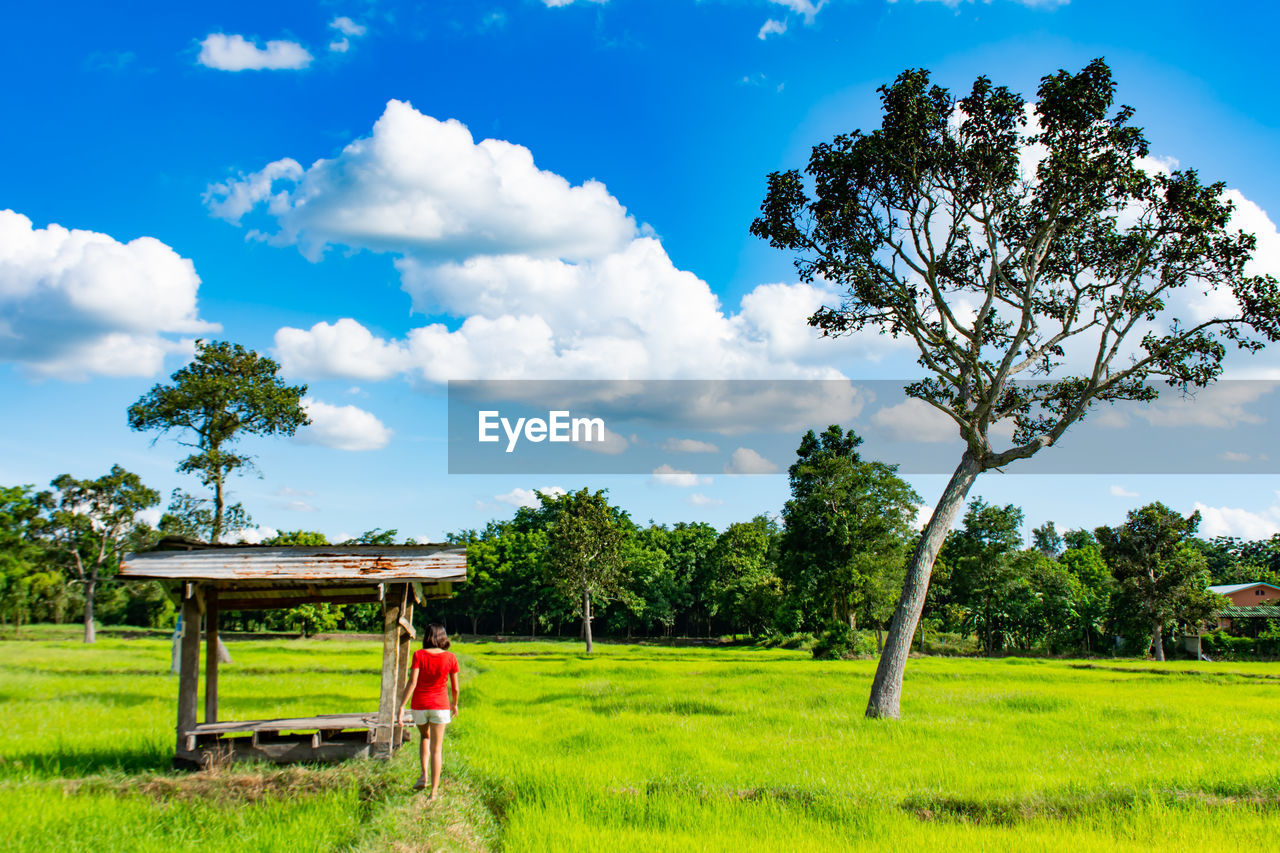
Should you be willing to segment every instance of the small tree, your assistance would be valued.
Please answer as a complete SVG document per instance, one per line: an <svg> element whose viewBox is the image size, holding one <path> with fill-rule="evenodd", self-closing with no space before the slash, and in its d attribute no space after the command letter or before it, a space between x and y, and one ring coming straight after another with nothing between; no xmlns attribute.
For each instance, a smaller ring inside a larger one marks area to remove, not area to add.
<svg viewBox="0 0 1280 853"><path fill-rule="evenodd" d="M56 494L45 498L52 508L51 527L59 549L66 554L84 593L84 643L95 643L94 612L95 599L99 583L108 572L117 568L122 552L143 543L150 532L150 527L136 517L138 513L159 503L159 492L143 485L138 476L115 464L108 474L93 480L78 480L65 473L51 481Z"/></svg>
<svg viewBox="0 0 1280 853"><path fill-rule="evenodd" d="M209 541L219 542L225 529L225 479L234 471L252 465L251 457L232 452L229 448L243 435L293 435L299 427L311 423L301 405L307 386L288 386L278 377L278 363L236 343L198 341L194 360L171 375L172 385L156 385L128 409L128 423L133 430L166 432L177 431L185 437L178 442L196 450L178 465L179 472L196 474L204 485L213 490L213 511Z"/></svg>
<svg viewBox="0 0 1280 853"><path fill-rule="evenodd" d="M1205 557L1192 543L1200 521L1200 513L1194 512L1186 518L1158 502L1130 512L1125 525L1116 528L1100 527L1095 531L1105 559L1110 566L1116 583L1115 607L1120 621L1141 626L1150 632L1150 649L1157 661L1164 661L1163 640L1165 628L1176 623L1197 625L1210 615L1219 599L1207 590L1209 575Z"/></svg>
<svg viewBox="0 0 1280 853"><path fill-rule="evenodd" d="M926 598L932 565L977 475L1031 456L1052 445L1096 403L1156 398L1155 378L1181 389L1207 385L1219 376L1228 344L1252 353L1280 337L1280 290L1274 277L1246 274L1256 238L1227 228L1232 209L1222 183L1204 184L1193 169L1151 174L1139 167L1149 148L1128 107L1114 108L1114 87L1109 67L1099 58L1075 75L1064 70L1042 78L1032 122L1022 97L982 76L959 101L921 70L906 71L881 91L884 116L880 129L843 135L814 147L807 169L810 188L797 170L773 173L752 233L793 254L802 280L825 280L845 290L841 305L820 308L809 321L829 336L872 330L914 342L926 376L905 391L954 421L966 446L909 563L903 589L872 687L867 716L897 717L909 644ZM1232 295L1230 310L1203 316L1168 311L1172 298L1215 289ZM990 430L1001 421L1014 425L1011 447L996 447Z"/></svg>
<svg viewBox="0 0 1280 853"><path fill-rule="evenodd" d="M920 496L896 474L896 466L862 460L856 450L863 440L853 432L831 424L820 436L809 430L802 438L795 463L789 469L792 497L783 508L782 562L787 580L815 605L822 603L828 617L853 628L859 611L876 602L884 575L900 571Z"/></svg>
<svg viewBox="0 0 1280 853"><path fill-rule="evenodd" d="M555 513L547 537L546 569L549 581L566 595L580 601L583 636L587 654L593 651L592 626L592 605L622 593L624 580L623 547L626 534L622 524L625 516L609 505L603 491L591 492L584 487L581 491L560 495L538 494L544 509Z"/></svg>

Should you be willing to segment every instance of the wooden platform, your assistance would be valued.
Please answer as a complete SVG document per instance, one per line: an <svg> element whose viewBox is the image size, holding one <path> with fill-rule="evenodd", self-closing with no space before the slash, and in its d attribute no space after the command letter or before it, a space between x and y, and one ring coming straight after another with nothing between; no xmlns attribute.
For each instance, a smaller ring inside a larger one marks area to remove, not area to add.
<svg viewBox="0 0 1280 853"><path fill-rule="evenodd" d="M397 746L401 733L398 726L389 749L377 734L377 713L351 713L265 720L229 721L200 724L186 730L182 736L175 763L181 766L205 766L218 761L257 760L283 764L298 762L333 762L359 757L389 757Z"/></svg>

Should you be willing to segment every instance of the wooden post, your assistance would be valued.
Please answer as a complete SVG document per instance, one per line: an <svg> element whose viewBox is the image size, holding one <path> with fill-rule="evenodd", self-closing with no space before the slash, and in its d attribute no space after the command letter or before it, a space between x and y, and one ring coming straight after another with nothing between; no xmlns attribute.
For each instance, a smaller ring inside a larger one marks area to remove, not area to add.
<svg viewBox="0 0 1280 853"><path fill-rule="evenodd" d="M395 719L398 715L399 686L398 681L399 637L402 630L399 623L404 595L404 584L389 584L383 602L384 612L383 654L379 705L375 728L374 753L382 757L390 757L393 751Z"/></svg>
<svg viewBox="0 0 1280 853"><path fill-rule="evenodd" d="M397 673L397 710L400 696L399 692L408 680L408 674L413 650L412 646L413 636L409 631L402 628L399 639L399 647ZM414 605L414 597L409 590L409 585L405 584L406 591L400 624L412 626L412 621ZM393 743L397 748L402 744L405 738L405 731L403 726L399 725L399 713L395 716L396 723Z"/></svg>
<svg viewBox="0 0 1280 853"><path fill-rule="evenodd" d="M186 750L186 733L196 727L199 680L200 610L193 583L184 586L187 594L182 603L183 633L181 640L177 727L177 752L182 755Z"/></svg>
<svg viewBox="0 0 1280 853"><path fill-rule="evenodd" d="M205 665L206 671L204 723L217 723L218 709L218 676L219 654L217 588L210 585L205 594L206 646Z"/></svg>

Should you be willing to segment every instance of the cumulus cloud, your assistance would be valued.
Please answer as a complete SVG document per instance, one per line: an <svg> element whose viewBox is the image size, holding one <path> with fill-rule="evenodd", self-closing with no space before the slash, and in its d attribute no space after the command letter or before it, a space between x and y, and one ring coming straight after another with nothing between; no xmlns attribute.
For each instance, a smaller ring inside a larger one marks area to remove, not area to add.
<svg viewBox="0 0 1280 853"><path fill-rule="evenodd" d="M744 447L739 447L732 454L729 462L724 469L726 474L735 475L769 474L776 473L779 469L778 465L770 461L754 450Z"/></svg>
<svg viewBox="0 0 1280 853"><path fill-rule="evenodd" d="M771 35L780 35L786 33L787 27L786 22L773 19L769 19L761 26L757 37L761 40L765 40Z"/></svg>
<svg viewBox="0 0 1280 853"><path fill-rule="evenodd" d="M277 245L294 245L315 261L331 246L389 253L417 312L459 319L420 326L399 339L381 338L351 318L277 332L276 355L291 374L375 380L403 373L418 380L544 378L841 378L832 358L876 356L902 344L871 334L824 342L804 320L838 294L820 284L764 284L742 298L738 313L727 311L705 281L675 266L659 240L636 222L598 180L576 185L536 166L529 149L498 139L475 140L464 125L423 115L406 103L392 100L368 137L351 142L336 156L305 167L288 157L208 188L205 201L213 215L252 227L250 235Z"/></svg>
<svg viewBox="0 0 1280 853"><path fill-rule="evenodd" d="M616 455L625 451L630 445L629 439L611 430L605 426L603 440L581 440L572 442L573 446L606 455Z"/></svg>
<svg viewBox="0 0 1280 853"><path fill-rule="evenodd" d="M215 69L229 71L256 70L293 70L306 68L314 58L301 44L286 40L270 40L262 47L238 34L211 33L201 43L201 50L197 60L199 64Z"/></svg>
<svg viewBox="0 0 1280 853"><path fill-rule="evenodd" d="M701 493L693 493L688 498L688 503L694 506L701 507L706 507L718 505L725 503L722 499L713 498Z"/></svg>
<svg viewBox="0 0 1280 853"><path fill-rule="evenodd" d="M308 330L285 327L275 333L275 346L283 372L292 375L304 375L310 378L353 378L376 381L392 377L412 364L408 347L379 339L354 319L344 318L334 323L318 322Z"/></svg>
<svg viewBox="0 0 1280 853"><path fill-rule="evenodd" d="M669 438L663 443L662 448L669 452L694 453L715 453L720 450L715 444L694 439L682 438Z"/></svg>
<svg viewBox="0 0 1280 853"><path fill-rule="evenodd" d="M312 423L297 432L297 441L347 451L364 451L381 449L388 444L393 434L374 414L353 405L338 406L329 404L308 396L301 403Z"/></svg>
<svg viewBox="0 0 1280 853"><path fill-rule="evenodd" d="M192 263L155 238L141 237L124 244L105 234L53 225L36 229L28 217L10 210L0 210L0 360L19 363L33 375L81 379L93 374L116 376L152 376L161 371L165 354L191 352L193 341L165 335L192 335L219 330L219 326L198 319L197 294L200 282Z"/></svg>
<svg viewBox="0 0 1280 853"><path fill-rule="evenodd" d="M566 493L565 489L557 486L551 486L535 489L515 488L509 492L494 496L494 500L517 507L538 508L541 504L538 498L539 493L551 496L562 495Z"/></svg>
<svg viewBox="0 0 1280 853"><path fill-rule="evenodd" d="M238 543L253 544L259 544L278 535L278 529L262 526L251 527L232 532L228 537L228 541L232 544Z"/></svg>
<svg viewBox="0 0 1280 853"><path fill-rule="evenodd" d="M1109 489L1109 494L1115 497L1130 498L1135 498L1139 497L1139 493L1128 490L1119 485L1112 485Z"/></svg>
<svg viewBox="0 0 1280 853"><path fill-rule="evenodd" d="M269 164L262 170L210 188L210 209L225 209L223 199L244 185L268 188L244 191L258 200L270 199L269 211L280 226L268 239L279 244L298 244L309 257L316 258L332 243L378 251L421 252L440 257L514 253L575 259L599 256L623 246L636 230L634 221L598 180L574 186L558 175L538 169L528 148L491 138L476 142L467 128L457 120L440 121L419 112L406 102L391 100L369 137L350 143L336 158L319 160L300 173L288 159Z"/></svg>
<svg viewBox="0 0 1280 853"><path fill-rule="evenodd" d="M713 481L711 477L698 475L686 470L677 469L668 464L662 464L652 472L651 482L655 484L671 486L679 488L691 488L696 486L709 484Z"/></svg>
<svg viewBox="0 0 1280 853"><path fill-rule="evenodd" d="M1264 418L1248 407L1264 396L1276 391L1280 386L1276 381L1256 380L1219 381L1185 395L1160 385L1161 397L1148 404L1113 406L1104 409L1096 420L1098 424L1110 427L1127 427L1137 418L1155 427L1204 427L1220 429L1230 429L1243 424L1261 424Z"/></svg>
<svg viewBox="0 0 1280 853"><path fill-rule="evenodd" d="M1212 538L1218 536L1234 536L1249 540L1261 540L1268 539L1280 533L1280 492L1276 492L1278 502L1260 512L1254 512L1240 508L1209 506L1200 502L1195 502L1194 509L1200 512L1202 517L1199 533L1203 538Z"/></svg>
<svg viewBox="0 0 1280 853"><path fill-rule="evenodd" d="M920 442L945 442L959 439L959 429L952 419L929 404L915 398L909 398L900 403L877 410L872 416L872 422L896 440Z"/></svg>

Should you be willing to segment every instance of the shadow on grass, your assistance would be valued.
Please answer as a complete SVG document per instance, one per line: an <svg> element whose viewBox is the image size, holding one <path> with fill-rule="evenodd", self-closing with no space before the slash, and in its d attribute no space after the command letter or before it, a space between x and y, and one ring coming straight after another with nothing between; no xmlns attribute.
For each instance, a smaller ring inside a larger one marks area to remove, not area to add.
<svg viewBox="0 0 1280 853"><path fill-rule="evenodd" d="M155 742L135 746L115 748L107 747L89 748L61 747L13 753L0 760L0 778L22 778L34 775L49 778L79 777L103 773L118 773L133 774L147 772L162 773L172 771L175 746Z"/></svg>

